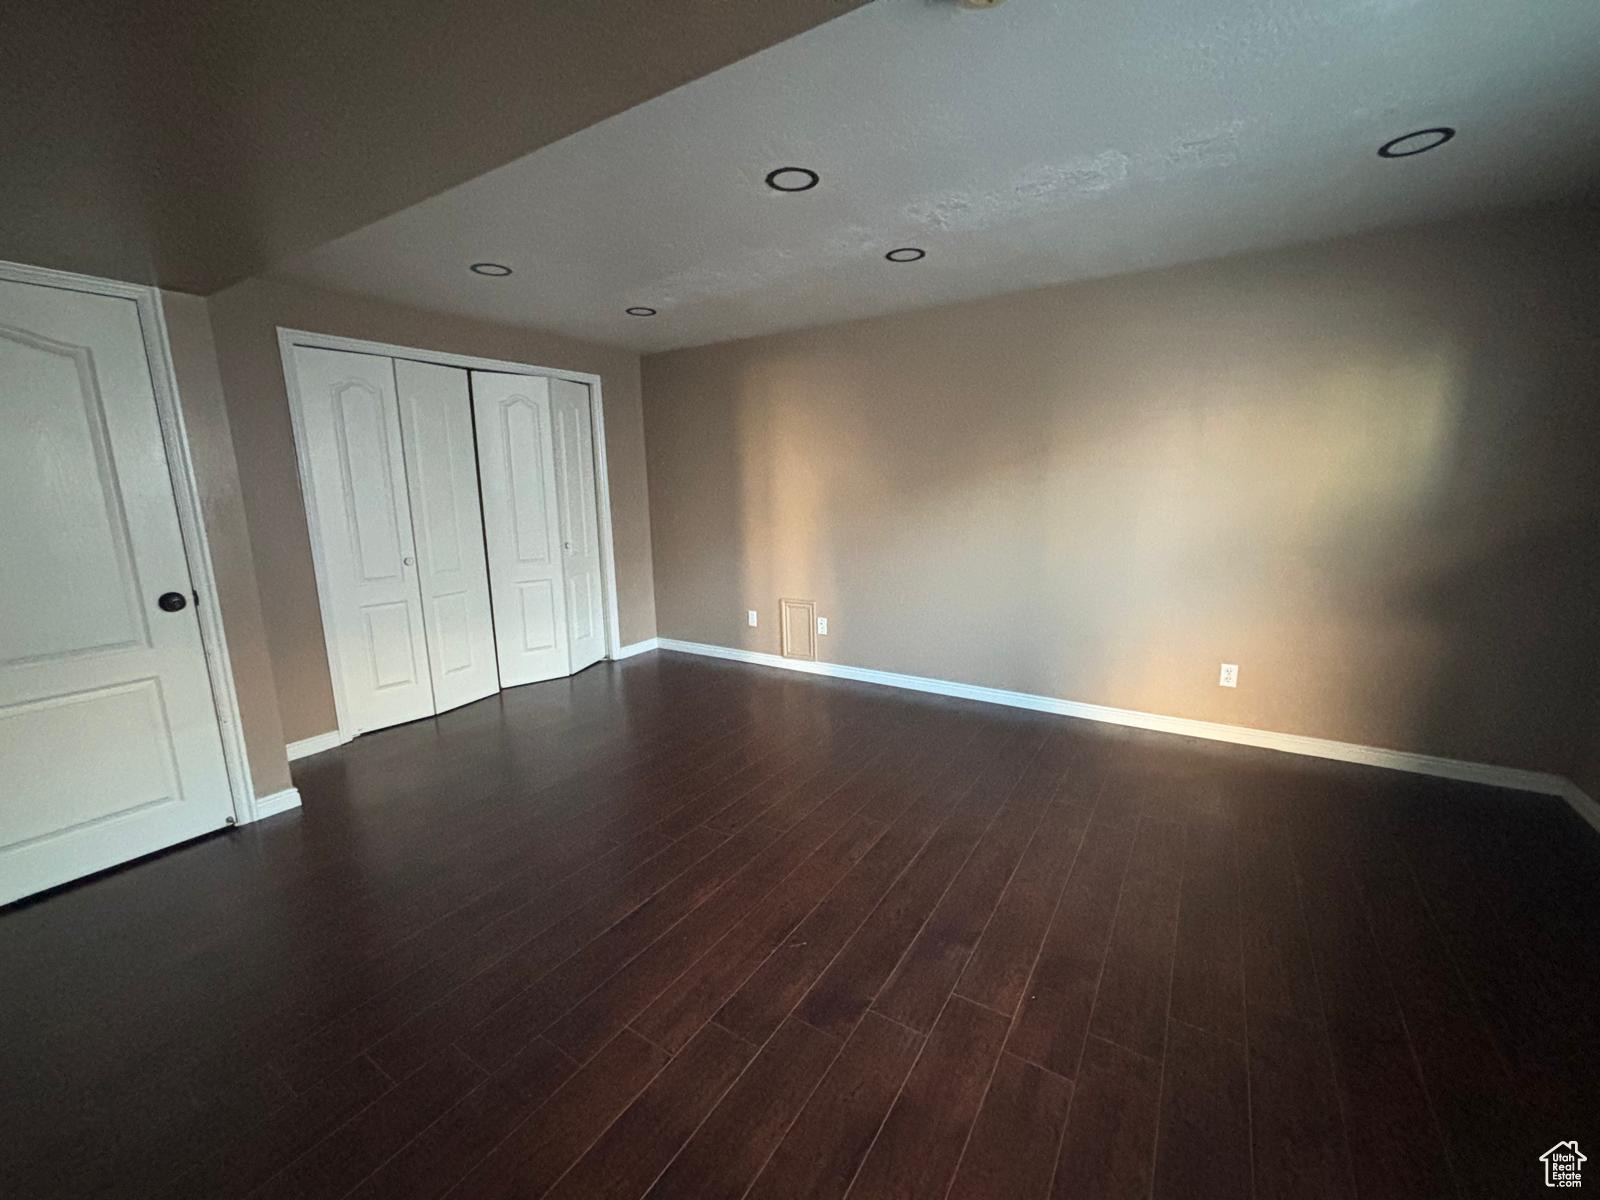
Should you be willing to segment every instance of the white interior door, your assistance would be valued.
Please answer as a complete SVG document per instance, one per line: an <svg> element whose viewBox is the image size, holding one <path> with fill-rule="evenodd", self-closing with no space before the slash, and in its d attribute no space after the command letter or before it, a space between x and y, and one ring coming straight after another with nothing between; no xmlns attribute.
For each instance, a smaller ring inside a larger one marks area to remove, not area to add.
<svg viewBox="0 0 1600 1200"><path fill-rule="evenodd" d="M341 681L350 735L431 715L435 712L392 360L386 357L297 346L294 352L303 453L309 471L308 514L321 551L324 616L333 624L333 668Z"/></svg>
<svg viewBox="0 0 1600 1200"><path fill-rule="evenodd" d="M549 381L544 377L473 371L471 376L484 521L501 684L509 687L571 674L565 608L556 487L554 475Z"/></svg>
<svg viewBox="0 0 1600 1200"><path fill-rule="evenodd" d="M441 712L499 691L467 371L461 369L397 358L394 363L421 598L435 706Z"/></svg>
<svg viewBox="0 0 1600 1200"><path fill-rule="evenodd" d="M577 672L605 657L605 616L589 386L583 383L559 378L550 381L563 568L571 671Z"/></svg>
<svg viewBox="0 0 1600 1200"><path fill-rule="evenodd" d="M0 281L0 902L9 901L226 825L233 805L137 306L130 300Z"/></svg>

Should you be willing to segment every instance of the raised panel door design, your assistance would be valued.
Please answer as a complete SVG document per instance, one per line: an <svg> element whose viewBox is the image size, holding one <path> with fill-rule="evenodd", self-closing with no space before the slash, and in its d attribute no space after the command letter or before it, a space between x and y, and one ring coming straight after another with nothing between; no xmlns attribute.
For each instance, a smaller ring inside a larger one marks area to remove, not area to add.
<svg viewBox="0 0 1600 1200"><path fill-rule="evenodd" d="M13 327L0 327L0 378L29 382L0 394L0 513L54 513L52 537L22 521L0 520L0 608L7 616L4 663L42 662L57 657L149 645L148 629L139 599L118 475L108 447L105 415L87 347L56 343ZM50 604L39 604L40 580L50 580Z"/></svg>
<svg viewBox="0 0 1600 1200"><path fill-rule="evenodd" d="M173 751L174 733L162 699L159 679L149 678L13 705L0 711L0 760L9 766L32 762L26 778L19 781L35 803L0 805L0 846L10 852L99 823L182 802L183 789ZM83 729L91 729L104 753L63 755L58 761L44 761L37 748L74 744Z"/></svg>
<svg viewBox="0 0 1600 1200"><path fill-rule="evenodd" d="M461 369L402 359L394 365L417 550L416 561L435 707L440 712L492 694L500 688L484 540L468 375Z"/></svg>
<svg viewBox="0 0 1600 1200"><path fill-rule="evenodd" d="M366 633L365 646L361 659L371 670L371 688L376 692L411 688L419 682L418 660L414 652L416 631L411 618L411 606L402 601L364 605L361 611Z"/></svg>
<svg viewBox="0 0 1600 1200"><path fill-rule="evenodd" d="M564 676L571 672L562 556L554 550L560 543L552 437L550 383L545 377L482 372L470 373L478 439L477 446L495 634L501 682L508 686Z"/></svg>
<svg viewBox="0 0 1600 1200"><path fill-rule="evenodd" d="M430 653L437 659L437 674L445 679L471 670L479 656L475 655L469 599L465 593L452 593L434 596L432 609L433 615L429 630Z"/></svg>
<svg viewBox="0 0 1600 1200"><path fill-rule="evenodd" d="M499 414L504 442L503 468L509 489L514 552L519 563L534 567L550 565L551 560L551 512L549 502L549 457L542 427L546 415L529 395L511 395L500 404Z"/></svg>
<svg viewBox="0 0 1600 1200"><path fill-rule="evenodd" d="M0 593L0 902L9 901L223 826L233 807L199 626L192 606L168 613L156 605L161 593L192 591L138 309L132 300L0 281Z"/></svg>
<svg viewBox="0 0 1600 1200"><path fill-rule="evenodd" d="M574 380L554 379L550 385L551 407L556 439L555 470L560 511L562 571L567 583L567 619L572 671L577 671L605 657L605 615L589 385Z"/></svg>
<svg viewBox="0 0 1600 1200"><path fill-rule="evenodd" d="M520 630L522 637L522 649L526 652L540 652L549 651L557 647L559 639L555 585L552 580L535 580L517 586L520 609Z"/></svg>
<svg viewBox="0 0 1600 1200"><path fill-rule="evenodd" d="M370 583L400 580L405 575L402 548L405 544L399 524L403 511L396 503L394 481L399 474L391 457L385 397L372 383L358 378L341 380L334 387L334 427L338 443L343 497L347 520L354 535L353 567L359 580Z"/></svg>
<svg viewBox="0 0 1600 1200"><path fill-rule="evenodd" d="M333 669L337 672L352 734L432 715L435 709L412 519L392 360L384 357L298 346L294 351L303 457L310 476L307 482L308 511L322 560L325 611L332 626Z"/></svg>
<svg viewBox="0 0 1600 1200"><path fill-rule="evenodd" d="M571 637L574 645L593 638L598 628L596 605L591 578L586 572L568 578L569 598L568 608L571 626Z"/></svg>
<svg viewBox="0 0 1600 1200"><path fill-rule="evenodd" d="M481 519L474 516L464 523L459 505L469 500L473 511L478 509L477 495L459 496L455 465L463 455L472 468L471 481L475 483L475 464L468 426L466 444L459 444L447 397L428 396L419 388L408 389L408 382L424 364L401 362L397 364L397 385L400 390L403 432L408 436L408 463L418 478L412 489L420 513L419 550L425 550L432 571L442 577L456 577L464 570L466 554L462 539L475 531L481 536ZM460 399L464 415L471 420L464 389Z"/></svg>

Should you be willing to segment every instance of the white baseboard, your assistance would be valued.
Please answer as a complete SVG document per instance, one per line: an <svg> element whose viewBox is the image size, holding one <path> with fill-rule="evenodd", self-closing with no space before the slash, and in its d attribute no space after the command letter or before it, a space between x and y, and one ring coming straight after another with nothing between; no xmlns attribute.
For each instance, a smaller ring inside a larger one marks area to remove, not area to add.
<svg viewBox="0 0 1600 1200"><path fill-rule="evenodd" d="M254 804L253 820L259 820L301 807L301 799L297 788L291 787L274 793L255 797Z"/></svg>
<svg viewBox="0 0 1600 1200"><path fill-rule="evenodd" d="M659 648L660 644L660 638L651 638L623 646L612 656L614 660L623 660Z"/></svg>
<svg viewBox="0 0 1600 1200"><path fill-rule="evenodd" d="M1313 737L1164 715L936 679L823 662L789 659L776 655L659 637L659 648L759 665L1056 714L1112 724L1403 771L1562 797L1588 822L1600 831L1600 807L1567 779L1557 775Z"/></svg>
<svg viewBox="0 0 1600 1200"><path fill-rule="evenodd" d="M1575 783L1564 780L1565 788L1562 794L1574 811L1598 831L1600 831L1600 803L1588 795Z"/></svg>
<svg viewBox="0 0 1600 1200"><path fill-rule="evenodd" d="M344 745L348 741L338 729L308 738L288 743L286 747L287 758L292 762L299 759Z"/></svg>

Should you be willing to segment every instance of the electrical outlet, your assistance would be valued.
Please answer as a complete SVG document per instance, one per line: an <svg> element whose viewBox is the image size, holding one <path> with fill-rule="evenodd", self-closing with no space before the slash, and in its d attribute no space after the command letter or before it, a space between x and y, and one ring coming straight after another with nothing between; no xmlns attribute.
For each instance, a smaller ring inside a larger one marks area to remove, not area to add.
<svg viewBox="0 0 1600 1200"><path fill-rule="evenodd" d="M1222 663L1219 682L1220 686L1234 688L1238 686L1238 664Z"/></svg>
<svg viewBox="0 0 1600 1200"><path fill-rule="evenodd" d="M747 610L747 622L750 627L758 627L758 614L757 610Z"/></svg>
<svg viewBox="0 0 1600 1200"><path fill-rule="evenodd" d="M824 617L818 617L816 622L817 628L816 632L820 636L826 636L828 633L828 618Z"/></svg>

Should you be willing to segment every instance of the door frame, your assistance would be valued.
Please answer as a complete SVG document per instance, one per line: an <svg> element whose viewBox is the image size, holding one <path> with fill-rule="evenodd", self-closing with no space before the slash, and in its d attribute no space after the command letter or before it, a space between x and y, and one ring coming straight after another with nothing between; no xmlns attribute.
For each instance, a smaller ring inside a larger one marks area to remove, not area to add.
<svg viewBox="0 0 1600 1200"><path fill-rule="evenodd" d="M622 647L616 589L616 569L601 377L596 374L420 348L278 326L276 331L295 443L298 469L317 586L320 615L338 726L339 745L355 737L341 679L339 651L327 599L327 564L318 529L315 500L311 488L297 372L292 358L296 346L411 360L471 370L565 379L585 384L590 388L591 435L594 443L597 502L601 540L602 591L606 614L606 658L616 660Z"/></svg>
<svg viewBox="0 0 1600 1200"><path fill-rule="evenodd" d="M259 812L250 774L230 654L227 644L219 594L173 362L163 308L157 288L0 260L0 280L131 300L135 303L150 375L183 546L193 588L198 597L197 615L213 706L216 713L235 824L246 824L270 813Z"/></svg>

